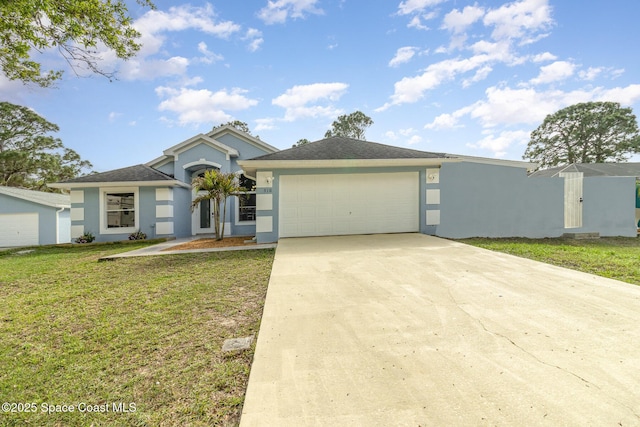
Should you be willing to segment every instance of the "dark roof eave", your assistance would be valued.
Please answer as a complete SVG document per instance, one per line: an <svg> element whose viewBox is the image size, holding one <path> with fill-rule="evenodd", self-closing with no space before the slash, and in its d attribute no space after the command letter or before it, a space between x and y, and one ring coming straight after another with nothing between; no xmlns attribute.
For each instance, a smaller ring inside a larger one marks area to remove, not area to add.
<svg viewBox="0 0 640 427"><path fill-rule="evenodd" d="M161 180L139 181L94 181L72 182L63 182L46 184L49 187L63 189L86 188L109 187L168 187L166 186L175 187L192 188L187 184L178 180L173 179L171 180Z"/></svg>
<svg viewBox="0 0 640 427"><path fill-rule="evenodd" d="M439 167L446 162L460 162L459 158L403 158L399 159L341 159L319 160L240 160L236 163L247 173L254 173L259 169L310 169L315 168L319 169L330 168L351 168L374 167L409 167L413 166L426 167L432 166Z"/></svg>

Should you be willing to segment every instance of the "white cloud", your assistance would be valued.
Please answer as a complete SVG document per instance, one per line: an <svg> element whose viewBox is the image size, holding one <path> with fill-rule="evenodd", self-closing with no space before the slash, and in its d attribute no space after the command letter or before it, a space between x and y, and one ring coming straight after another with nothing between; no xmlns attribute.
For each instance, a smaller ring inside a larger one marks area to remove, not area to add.
<svg viewBox="0 0 640 427"><path fill-rule="evenodd" d="M247 109L258 104L257 100L248 98L244 95L248 91L238 88L234 88L229 91L225 89L215 92L205 89L191 89L185 88L177 89L164 86L156 88L156 93L162 98L166 98L158 106L158 110L172 112L178 115L178 124L183 125L193 124L197 125L217 123L229 121L233 118L227 111L238 111Z"/></svg>
<svg viewBox="0 0 640 427"><path fill-rule="evenodd" d="M463 89L487 78L495 68L495 64L505 64L509 66L521 65L531 61L539 62L552 60L556 57L547 52L535 56L521 55L515 50L515 46L530 43L544 36L553 23L550 7L547 0L520 0L505 4L495 9L485 9L476 4L459 9L454 9L444 16L441 28L452 32L448 47L441 46L434 51L440 54L449 54L459 50L472 52L472 56L451 58L429 65L420 75L404 77L394 84L394 91L389 101L374 111L383 111L392 106L420 101L428 92L435 90L444 83L463 77L460 83ZM575 70L575 65L565 61L559 61L554 65L543 68L540 75L531 82L537 84L554 81L570 76ZM420 14L428 7L440 3L439 1L420 0L408 1L400 4L399 14ZM475 23L481 20L484 25L481 29L491 31L491 38L482 32L467 34L467 30ZM467 46L467 39L478 40ZM474 71L472 76L464 75Z"/></svg>
<svg viewBox="0 0 640 427"><path fill-rule="evenodd" d="M256 131L269 130L273 130L278 128L275 124L275 119L271 118L265 118L263 119L256 119L255 121L257 124L254 130Z"/></svg>
<svg viewBox="0 0 640 427"><path fill-rule="evenodd" d="M538 92L532 88L516 89L491 87L486 90L486 100L479 101L466 109L472 117L478 119L484 127L492 127L497 125L524 124L534 125L540 123L545 116L567 105L563 100L566 96L566 92L556 91ZM576 98L587 100L588 95L578 96L575 92Z"/></svg>
<svg viewBox="0 0 640 427"><path fill-rule="evenodd" d="M447 0L405 0L399 4L398 9L398 15L406 15L421 12L430 7L431 7L439 4Z"/></svg>
<svg viewBox="0 0 640 427"><path fill-rule="evenodd" d="M167 58L160 58L168 55L164 48L166 41L166 33L193 30L224 39L241 30L241 26L230 21L220 21L212 6L208 4L203 7L196 7L185 5L171 7L167 11L155 10L148 11L132 24L141 34L139 41L141 48L135 57L127 61L123 62L117 59L113 51L107 50L100 52L105 69L119 67L118 76L125 80L150 79L165 76L185 75L190 61L182 56L174 56ZM220 56L210 52L211 56L196 60L203 62L220 60Z"/></svg>
<svg viewBox="0 0 640 427"><path fill-rule="evenodd" d="M208 64L225 59L223 56L215 53L208 50L208 45L204 42L200 42L198 45L198 51L205 56L197 59L201 62L208 63Z"/></svg>
<svg viewBox="0 0 640 427"><path fill-rule="evenodd" d="M586 70L582 70L578 73L579 77L583 80L591 81L593 80L604 71L604 67L590 67Z"/></svg>
<svg viewBox="0 0 640 427"><path fill-rule="evenodd" d="M439 14L435 11L427 11L425 10L448 0L407 0L399 3L397 14L400 15L413 15L407 25L408 28L412 28L420 30L429 30L429 27L422 22L434 19Z"/></svg>
<svg viewBox="0 0 640 427"><path fill-rule="evenodd" d="M540 67L540 74L535 78L530 81L533 84L545 84L563 80L573 75L576 67L573 63L566 61L557 61L545 66Z"/></svg>
<svg viewBox="0 0 640 427"><path fill-rule="evenodd" d="M626 71L623 69L616 69L611 71L611 78L614 79L618 77L624 73Z"/></svg>
<svg viewBox="0 0 640 427"><path fill-rule="evenodd" d="M604 90L600 88L596 91L594 98L595 101L609 101L618 102L624 105L629 106L639 101L640 101L640 84L633 84L626 87L618 87Z"/></svg>
<svg viewBox="0 0 640 427"><path fill-rule="evenodd" d="M254 52L258 50L264 41L262 36L262 32L258 30L253 28L249 28L242 40L249 40L248 49L250 52Z"/></svg>
<svg viewBox="0 0 640 427"><path fill-rule="evenodd" d="M496 135L493 133L485 132L486 136L475 143L466 145L471 148L483 149L492 151L495 157L504 157L506 154L506 150L511 146L515 144L527 144L530 138L530 132L522 130L517 130L513 131L503 131Z"/></svg>
<svg viewBox="0 0 640 427"><path fill-rule="evenodd" d="M541 35L536 33L540 31L546 31L551 25L553 21L551 17L551 8L548 3L548 0L522 0L506 4L496 9L488 11L484 17L483 21L486 26L494 26L492 36L495 40L506 39L522 39L523 44L529 43L538 39Z"/></svg>
<svg viewBox="0 0 640 427"><path fill-rule="evenodd" d="M20 104L24 102L24 97L37 91L40 92L44 92L49 89L41 88L35 85L27 86L23 84L21 80L10 80L0 71L0 98L15 103Z"/></svg>
<svg viewBox="0 0 640 427"><path fill-rule="evenodd" d="M398 135L396 135L396 133L392 131L388 131L383 135L389 139L395 141L398 139Z"/></svg>
<svg viewBox="0 0 640 427"><path fill-rule="evenodd" d="M294 19L305 18L307 14L324 14L323 10L316 7L317 0L278 0L274 1L268 0L267 5L258 12L258 17L266 24L284 23L290 18Z"/></svg>
<svg viewBox="0 0 640 427"><path fill-rule="evenodd" d="M476 71L473 77L463 80L462 85L465 88L470 86L473 84L486 79L493 70L492 66L485 65Z"/></svg>
<svg viewBox="0 0 640 427"><path fill-rule="evenodd" d="M405 46L407 47L402 47L397 50L395 56L390 61L388 65L391 67L396 67L411 60L411 58L415 55L417 48L410 46Z"/></svg>
<svg viewBox="0 0 640 427"><path fill-rule="evenodd" d="M182 75L186 74L187 69L190 62L187 58L176 56L166 59L148 59L141 57L136 57L125 62L121 66L118 75L127 80L150 80L158 77Z"/></svg>
<svg viewBox="0 0 640 427"><path fill-rule="evenodd" d="M122 116L122 113L116 112L110 112L108 116L108 120L109 122L113 122L121 116Z"/></svg>
<svg viewBox="0 0 640 427"><path fill-rule="evenodd" d="M406 128L404 129L400 129L396 132L392 131L388 131L384 134L387 139L391 141L397 141L400 139L404 139L407 145L413 145L422 142L422 137L416 134L417 132L414 128Z"/></svg>
<svg viewBox="0 0 640 427"><path fill-rule="evenodd" d="M451 31L455 34L463 32L471 25L484 16L484 9L475 5L473 6L467 6L461 11L455 9L445 15L442 28Z"/></svg>
<svg viewBox="0 0 640 427"><path fill-rule="evenodd" d="M413 135L407 140L407 144L410 145L418 144L418 143L422 142L422 137L418 135Z"/></svg>
<svg viewBox="0 0 640 427"><path fill-rule="evenodd" d="M543 52L545 53L538 54L532 57L532 61L535 62L542 62L553 61L557 59L558 58L554 55L548 52Z"/></svg>
<svg viewBox="0 0 640 427"><path fill-rule="evenodd" d="M468 111L461 109L452 114L445 113L438 116L430 123L424 126L427 129L437 130L452 129L459 126L459 118L464 115Z"/></svg>
<svg viewBox="0 0 640 427"><path fill-rule="evenodd" d="M481 40L473 44L468 48L476 55L484 54L490 56L492 60L508 63L516 62L512 50L511 45L508 41L490 42L485 40Z"/></svg>
<svg viewBox="0 0 640 427"><path fill-rule="evenodd" d="M407 25L408 28L414 28L420 30L427 30L430 28L422 23L421 18L420 16L414 16Z"/></svg>
<svg viewBox="0 0 640 427"><path fill-rule="evenodd" d="M195 29L225 39L242 28L231 21L222 21L218 22L216 19L217 14L209 3L203 7L194 7L189 5L185 5L170 7L168 11L152 10L146 13L134 23L134 27L142 33L143 37L169 31L181 31L189 29Z"/></svg>
<svg viewBox="0 0 640 427"><path fill-rule="evenodd" d="M251 40L251 41L248 46L249 51L254 52L258 50L262 44L264 40L265 39L259 38Z"/></svg>
<svg viewBox="0 0 640 427"><path fill-rule="evenodd" d="M421 76L410 77L406 77L394 84L394 93L391 97L391 101L385 104L381 107L375 110L379 112L387 109L391 106L407 103L413 103L423 98L424 92L432 90L445 82L453 79L459 74L467 72L482 66L487 62L492 59L489 55L478 55L465 59L452 59L446 60L430 65Z"/></svg>
<svg viewBox="0 0 640 427"><path fill-rule="evenodd" d="M531 127L539 125L546 116L570 105L583 102L596 101L608 101L619 102L623 105L632 105L640 100L640 84L633 84L628 86L605 89L601 87L568 91L557 90L537 91L533 88L519 88L519 89L491 87L486 90L486 98L451 113L442 114L424 127L431 129L443 129L455 127L464 116L468 116L479 121L483 128L487 129L499 126L511 126L524 125Z"/></svg>
<svg viewBox="0 0 640 427"><path fill-rule="evenodd" d="M312 117L335 117L342 112L331 104L338 100L346 92L348 85L344 83L334 82L336 83L317 83L306 85L298 85L289 89L283 94L272 100L272 104L285 108L284 121L293 121L301 118ZM330 105L310 105L308 104L327 103Z"/></svg>

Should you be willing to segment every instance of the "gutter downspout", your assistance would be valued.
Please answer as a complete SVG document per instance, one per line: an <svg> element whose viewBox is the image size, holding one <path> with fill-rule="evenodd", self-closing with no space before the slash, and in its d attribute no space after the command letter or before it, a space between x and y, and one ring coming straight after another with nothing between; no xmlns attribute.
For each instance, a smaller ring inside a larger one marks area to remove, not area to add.
<svg viewBox="0 0 640 427"><path fill-rule="evenodd" d="M55 230L56 234L56 244L60 244L59 225L59 214L63 212L65 209L65 207L61 207L60 210L56 211L56 226Z"/></svg>

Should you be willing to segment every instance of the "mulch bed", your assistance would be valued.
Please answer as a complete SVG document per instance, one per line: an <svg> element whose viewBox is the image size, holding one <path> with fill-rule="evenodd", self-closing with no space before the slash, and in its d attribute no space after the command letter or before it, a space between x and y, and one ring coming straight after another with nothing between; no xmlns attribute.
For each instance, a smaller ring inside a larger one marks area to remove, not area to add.
<svg viewBox="0 0 640 427"><path fill-rule="evenodd" d="M246 243L244 242L252 238L244 235L240 237L229 237L219 241L212 238L208 238L198 239L175 246L173 246L162 250L165 251L199 249L217 248L241 246L255 246L256 242Z"/></svg>

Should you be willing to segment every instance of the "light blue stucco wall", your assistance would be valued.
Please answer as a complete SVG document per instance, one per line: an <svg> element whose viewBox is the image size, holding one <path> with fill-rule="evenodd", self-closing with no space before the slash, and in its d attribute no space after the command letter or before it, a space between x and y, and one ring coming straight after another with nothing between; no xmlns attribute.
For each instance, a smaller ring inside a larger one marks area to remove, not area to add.
<svg viewBox="0 0 640 427"><path fill-rule="evenodd" d="M449 238L488 237L526 237L531 238L558 237L568 232L598 232L603 236L635 236L635 178L584 178L583 228L564 229L564 178L528 177L524 168L469 162L443 163L439 169L439 183L427 183L426 167L299 169L269 169L275 179L272 188L257 188L257 194L272 194L273 209L256 212L259 217L272 217L272 231L257 233L258 243L274 242L278 240L278 211L280 192L279 187L280 177L284 175L369 173L417 171L419 175L420 232ZM440 190L440 204L426 205L426 189ZM426 217L429 210L439 210L440 222L436 225L427 225Z"/></svg>
<svg viewBox="0 0 640 427"><path fill-rule="evenodd" d="M564 180L550 178L528 178L526 169L467 162L443 164L440 173L441 205L441 220L434 233L439 236L453 238L480 237L526 237L535 238L561 236L564 231Z"/></svg>
<svg viewBox="0 0 640 427"><path fill-rule="evenodd" d="M188 236L190 231L190 222L186 228L182 221L175 221L175 217L184 218L184 214L176 207L176 200L182 201L181 194L187 193L185 200L190 200L190 190L184 189L180 193L179 188L160 186L154 187L127 187L127 189L138 190L138 223L135 228L146 234L148 238L177 236L181 237ZM71 226L81 226L85 232L90 232L95 236L97 242L119 241L128 239L130 232L107 234L100 234L100 198L102 193L102 189L93 187L74 191L84 191L84 203L72 203L72 208L82 208L84 219L71 221ZM157 205L174 205L174 211L174 218L155 218ZM167 221L174 221L174 229L174 234L160 235L156 232L157 223ZM173 201L156 201L156 192L158 188L164 189L173 188ZM187 203L187 212L189 208Z"/></svg>
<svg viewBox="0 0 640 427"><path fill-rule="evenodd" d="M86 233L90 232L95 236L98 241L106 241L100 238L99 215L99 188L85 188L77 191L82 191L84 199L82 203L72 203L71 205L72 209L83 209L83 220L71 220L71 227L83 227L84 232Z"/></svg>
<svg viewBox="0 0 640 427"><path fill-rule="evenodd" d="M136 227L138 230L146 234L148 238L152 238L156 236L155 229L157 220L156 219L156 197L155 192L157 187L139 187L139 199L140 197L139 206L140 211L139 214L139 223ZM129 233L127 233L123 240L128 239Z"/></svg>
<svg viewBox="0 0 640 427"><path fill-rule="evenodd" d="M237 137L230 133L215 138L220 142L228 146L235 148L238 152L240 156L231 158L231 171L235 172L241 169L236 162L239 159L248 159L264 155L270 152L256 146Z"/></svg>
<svg viewBox="0 0 640 427"><path fill-rule="evenodd" d="M565 178L528 177L523 169L470 163L451 163L443 165L441 172L441 224L436 227L436 235L453 238L476 237L520 237L537 238L561 236L565 233L597 232L602 236L636 236L635 217L635 178L615 177L588 177L583 179L583 226L578 228L564 228Z"/></svg>
<svg viewBox="0 0 640 427"><path fill-rule="evenodd" d="M174 235L177 237L186 237L192 235L191 224L191 207L192 193L190 189L179 187L175 187L173 190L173 197L174 215L173 219L174 223Z"/></svg>
<svg viewBox="0 0 640 427"><path fill-rule="evenodd" d="M173 176L174 176L175 171L174 170L174 162L169 162L162 165L154 167L154 169L156 169L168 175Z"/></svg>
<svg viewBox="0 0 640 427"><path fill-rule="evenodd" d="M201 143L179 154L174 166L174 174L175 178L183 182L191 184L191 170L185 170L184 165L204 159L207 161L214 162L221 165L221 172L230 172L230 159L227 159L226 154L211 147L205 143ZM207 166L204 164L203 168Z"/></svg>
<svg viewBox="0 0 640 427"><path fill-rule="evenodd" d="M65 214L61 215L60 220L60 229L56 220L58 208L46 206L39 204L1 194L0 195L0 214L38 213L38 220L39 244L41 245L58 243L58 236L64 237L64 230L68 228L68 217L69 209L65 210L67 219L65 224ZM63 239L60 243L64 243ZM1 247L3 242L0 242Z"/></svg>
<svg viewBox="0 0 640 427"><path fill-rule="evenodd" d="M598 232L602 236L618 236L637 237L637 230L635 216L635 177L588 177L583 179L583 227L579 229L573 229L572 232Z"/></svg>

